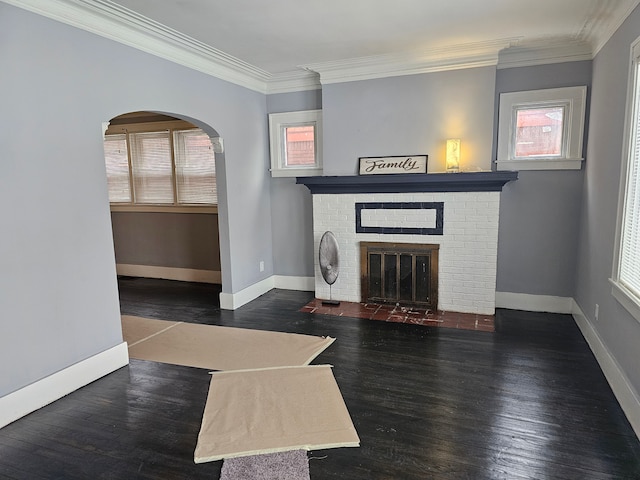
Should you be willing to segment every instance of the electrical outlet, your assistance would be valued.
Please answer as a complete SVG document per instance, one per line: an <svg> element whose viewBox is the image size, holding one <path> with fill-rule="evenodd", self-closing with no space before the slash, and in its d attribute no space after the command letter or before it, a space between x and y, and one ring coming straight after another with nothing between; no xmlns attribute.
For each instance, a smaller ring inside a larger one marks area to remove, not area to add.
<svg viewBox="0 0 640 480"><path fill-rule="evenodd" d="M259 264L259 268L260 272L263 272L265 267L264 262L265 261L260 261Z"/></svg>
<svg viewBox="0 0 640 480"><path fill-rule="evenodd" d="M595 304L595 320L598 321L599 313L599 304Z"/></svg>

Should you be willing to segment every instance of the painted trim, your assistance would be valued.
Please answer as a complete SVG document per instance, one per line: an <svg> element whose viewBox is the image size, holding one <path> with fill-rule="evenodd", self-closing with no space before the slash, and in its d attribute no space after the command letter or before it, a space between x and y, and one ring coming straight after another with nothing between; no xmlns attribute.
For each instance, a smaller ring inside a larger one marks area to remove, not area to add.
<svg viewBox="0 0 640 480"><path fill-rule="evenodd" d="M300 66L309 71L319 73L321 85L390 77L438 72L497 65L499 52L517 43L521 37L508 38L472 43L454 45L418 52L376 55L325 62L307 64Z"/></svg>
<svg viewBox="0 0 640 480"><path fill-rule="evenodd" d="M268 72L113 2L103 0L2 0L7 3L98 35L201 72L262 93L285 93L319 88L320 83L325 84L489 66L508 67L590 59L594 57L637 6L640 0L620 0L601 6L580 36L588 42L569 42L570 46L558 45L517 48L523 38L515 37L480 42L446 46L423 52L381 55L302 65L296 69L278 74ZM515 46L514 53L509 52Z"/></svg>
<svg viewBox="0 0 640 480"><path fill-rule="evenodd" d="M322 88L320 82L319 75L312 71L300 70L274 74L270 77L267 83L267 94L274 94L305 91L314 90L318 90Z"/></svg>
<svg viewBox="0 0 640 480"><path fill-rule="evenodd" d="M44 2L40 0L5 0L10 4L137 49L172 62L261 93L266 93L266 83L271 74L259 68L127 8L110 1L100 0L48 0Z"/></svg>
<svg viewBox="0 0 640 480"><path fill-rule="evenodd" d="M116 264L116 270L118 275L138 277L163 279L193 282L217 284L222 284L221 271L191 269L171 267L125 264Z"/></svg>
<svg viewBox="0 0 640 480"><path fill-rule="evenodd" d="M234 310L248 303L271 290L275 288L288 290L309 291L315 291L315 277L310 277L288 276L273 275L250 286L236 293L230 293L220 292L220 305L221 309L230 310Z"/></svg>
<svg viewBox="0 0 640 480"><path fill-rule="evenodd" d="M218 214L218 205L203 206L169 205L143 205L121 204L110 204L110 212L141 213L173 213L196 214Z"/></svg>
<svg viewBox="0 0 640 480"><path fill-rule="evenodd" d="M610 278L609 282L612 286L611 294L639 323L640 321L640 306L636 299L637 297L622 284L619 282Z"/></svg>
<svg viewBox="0 0 640 480"><path fill-rule="evenodd" d="M506 292L496 292L496 308L502 308L527 311L544 312L568 314L572 313L574 302L573 297L563 297Z"/></svg>
<svg viewBox="0 0 640 480"><path fill-rule="evenodd" d="M275 288L289 290L306 291L315 292L315 277L287 276L273 275Z"/></svg>
<svg viewBox="0 0 640 480"><path fill-rule="evenodd" d="M296 183L305 185L314 194L367 193L395 193L418 192L460 192L501 191L505 184L518 179L518 171L513 171L487 172L444 173L381 175L347 176L297 177Z"/></svg>
<svg viewBox="0 0 640 480"><path fill-rule="evenodd" d="M272 113L268 115L270 146L270 172L272 177L318 176L322 174L323 162L323 156L322 141L323 137L322 116L322 109L288 112ZM314 164L309 166L287 166L286 158L287 144L286 129L292 127L304 127L313 127L314 135Z"/></svg>
<svg viewBox="0 0 640 480"><path fill-rule="evenodd" d="M576 170L581 168L586 116L587 86L573 86L554 88L500 93L499 98L498 121L497 156L496 163L498 171L505 170L537 170L570 169ZM563 130L561 142L561 154L557 157L517 157L515 127L518 108L532 108L562 107L564 112Z"/></svg>
<svg viewBox="0 0 640 480"><path fill-rule="evenodd" d="M595 40L591 43L594 45L592 54L594 58L609 40L622 25L627 18L635 9L640 4L640 0L620 0L622 1L609 3L609 2L601 3L599 14L594 16L597 20L594 22L590 31L585 32L587 35L594 34Z"/></svg>
<svg viewBox="0 0 640 480"><path fill-rule="evenodd" d="M274 276L269 277L251 285L240 291L235 293L229 293L221 292L219 297L220 299L220 308L227 310L234 310L248 303L274 288L275 288Z"/></svg>
<svg viewBox="0 0 640 480"><path fill-rule="evenodd" d="M80 388L122 367L129 363L128 348L125 341L111 348L70 366L38 381L0 398L0 428L67 395Z"/></svg>
<svg viewBox="0 0 640 480"><path fill-rule="evenodd" d="M444 211L444 202L355 202L355 215L356 221L355 228L357 233L386 234L432 235L443 235ZM435 210L436 215L434 227L415 228L416 227L384 227L362 226L362 209L369 210Z"/></svg>
<svg viewBox="0 0 640 480"><path fill-rule="evenodd" d="M558 160L554 159L518 160L495 160L497 171L509 170L507 171L515 170L519 171L532 170L544 171L553 170L581 170L583 161L585 159L580 158L576 159L570 159Z"/></svg>
<svg viewBox="0 0 640 480"><path fill-rule="evenodd" d="M640 439L640 398L623 371L594 328L577 303L573 301L573 317L594 355L614 394L633 429L637 437Z"/></svg>
<svg viewBox="0 0 640 480"><path fill-rule="evenodd" d="M592 60L593 58L591 46L588 42L577 40L572 41L568 40L560 44L549 44L548 42L538 45L518 45L505 49L499 53L499 58L497 68L502 69L578 61Z"/></svg>

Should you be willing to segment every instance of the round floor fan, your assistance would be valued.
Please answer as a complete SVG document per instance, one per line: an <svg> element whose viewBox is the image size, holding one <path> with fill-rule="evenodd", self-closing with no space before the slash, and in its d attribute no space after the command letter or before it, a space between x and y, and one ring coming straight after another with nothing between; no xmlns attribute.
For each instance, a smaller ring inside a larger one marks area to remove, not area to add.
<svg viewBox="0 0 640 480"><path fill-rule="evenodd" d="M336 238L331 231L326 231L321 238L319 246L319 261L321 273L325 282L329 285L330 293L330 299L321 301L323 305L339 305L340 302L332 299L331 287L337 279L339 272L339 250Z"/></svg>

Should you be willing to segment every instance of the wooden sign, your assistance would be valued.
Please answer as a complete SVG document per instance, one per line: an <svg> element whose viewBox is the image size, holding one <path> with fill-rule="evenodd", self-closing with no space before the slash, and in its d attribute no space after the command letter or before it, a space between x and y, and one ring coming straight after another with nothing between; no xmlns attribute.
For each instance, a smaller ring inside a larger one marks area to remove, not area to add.
<svg viewBox="0 0 640 480"><path fill-rule="evenodd" d="M425 174L427 171L427 155L419 155L415 156L401 156L379 157L363 157L359 158L359 175L394 174L403 174L420 173Z"/></svg>

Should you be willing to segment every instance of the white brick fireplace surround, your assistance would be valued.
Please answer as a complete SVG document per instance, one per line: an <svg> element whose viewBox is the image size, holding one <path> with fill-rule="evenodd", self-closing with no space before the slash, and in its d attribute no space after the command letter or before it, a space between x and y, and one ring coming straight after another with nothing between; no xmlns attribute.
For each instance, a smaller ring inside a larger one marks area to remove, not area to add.
<svg viewBox="0 0 640 480"><path fill-rule="evenodd" d="M324 232L333 231L340 247L340 274L331 288L331 297L335 300L361 302L360 257L359 242L377 242L439 244L438 310L493 315L495 311L497 252L500 192L504 184L517 178L517 172L479 172L475 173L410 175L383 175L340 177L300 177L297 182L307 185L313 196L313 220L315 253ZM328 299L330 295L329 288L321 276L317 257L315 263L315 293L317 298Z"/></svg>

